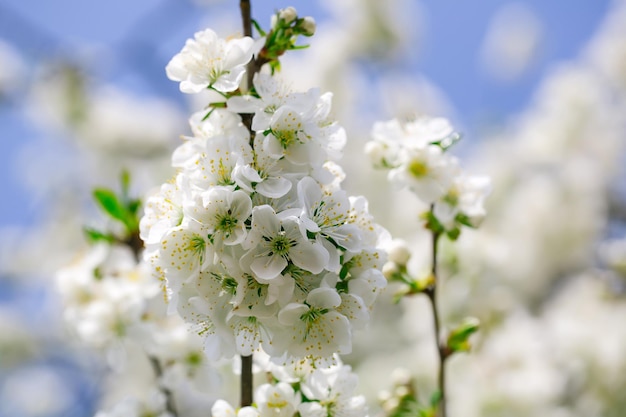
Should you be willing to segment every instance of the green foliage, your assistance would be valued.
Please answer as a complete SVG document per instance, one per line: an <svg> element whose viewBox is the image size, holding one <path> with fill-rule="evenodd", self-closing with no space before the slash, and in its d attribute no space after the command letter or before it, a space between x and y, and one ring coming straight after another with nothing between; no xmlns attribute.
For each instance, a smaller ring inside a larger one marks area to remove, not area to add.
<svg viewBox="0 0 626 417"><path fill-rule="evenodd" d="M280 70L280 63L279 59L287 50L296 50L308 48L309 45L296 45L299 36L312 36L315 28L310 25L311 21L307 18L296 17L292 20L282 19L280 11L276 15L275 25L269 32L265 32L256 21L252 21L253 25L260 35L266 38L265 44L259 53L259 63L269 63L272 74Z"/></svg>
<svg viewBox="0 0 626 417"><path fill-rule="evenodd" d="M447 342L447 347L451 353L458 352L466 352L470 350L471 346L469 340L470 336L479 330L479 322L477 318L468 317L456 328L450 332Z"/></svg>
<svg viewBox="0 0 626 417"><path fill-rule="evenodd" d="M141 206L141 200L129 197L130 181L131 183L130 175L127 171L123 171L120 177L120 182L121 192L119 196L111 189L99 187L94 189L92 194L95 201L101 210L110 218L120 223L124 226L124 235L121 239L127 239L138 234L139 228L139 213ZM102 231L85 226L84 231L86 237L91 243L100 242L106 242L110 243L121 240L112 233Z"/></svg>

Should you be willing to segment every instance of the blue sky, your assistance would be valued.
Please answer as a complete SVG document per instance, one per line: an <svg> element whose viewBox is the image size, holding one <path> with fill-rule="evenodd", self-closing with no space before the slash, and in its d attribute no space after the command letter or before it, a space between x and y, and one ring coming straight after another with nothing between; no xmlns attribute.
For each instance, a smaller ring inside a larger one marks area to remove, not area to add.
<svg viewBox="0 0 626 417"><path fill-rule="evenodd" d="M0 0L0 38L15 46L23 55L29 68L44 59L57 55L75 57L90 53L89 67L96 75L143 93L181 100L176 86L165 78L163 69L167 61L214 8L237 9L239 3L233 0L202 6L189 1L173 0L111 0L104 2L90 2L82 0ZM538 17L543 31L541 44L532 66L512 83L495 80L477 65L477 56L484 41L489 23L496 12L510 2L502 0L428 0L419 2L423 17L415 23L420 24L421 40L414 59L410 61L414 71L425 75L445 93L470 129L492 119L502 120L524 108L546 70L557 62L574 58L605 16L610 4L610 0L518 0ZM16 159L21 145L45 134L33 128L14 101L0 105L0 178L6 197L0 207L1 225L27 224L36 220L40 207L35 206L20 181ZM264 22L272 11L290 4L280 1L253 1L254 15ZM323 11L315 1L296 0L292 3L302 15L312 15L321 21L324 17ZM98 51L117 51L122 53L112 57L109 52L98 58Z"/></svg>

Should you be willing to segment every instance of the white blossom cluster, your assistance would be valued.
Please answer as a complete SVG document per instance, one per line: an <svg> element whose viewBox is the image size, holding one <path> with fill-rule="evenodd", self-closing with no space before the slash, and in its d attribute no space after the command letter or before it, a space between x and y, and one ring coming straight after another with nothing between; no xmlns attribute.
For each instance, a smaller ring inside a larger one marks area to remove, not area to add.
<svg viewBox="0 0 626 417"><path fill-rule="evenodd" d="M127 378L134 380L134 393L125 392L117 398L113 395L109 402L115 403L108 412L102 411L97 416L143 416L149 413L163 417L170 415L166 407L165 391L175 398L178 407L192 410L204 408L214 400L211 392L215 390L217 376L215 370L204 357L200 338L188 332L185 324L178 316L168 315L160 283L152 275L144 263L137 261L131 249L126 245L101 243L94 246L73 264L57 272L57 287L64 304L64 317L69 329L75 333L80 341L104 352L110 367L116 371L118 376L128 372Z"/></svg>
<svg viewBox="0 0 626 417"><path fill-rule="evenodd" d="M326 368L314 368L293 362L282 367L266 360L258 363L267 373L272 381L261 385L255 390L255 401L253 405L237 409L226 401L217 400L212 408L212 417L307 417L330 416L353 417L365 417L369 414L365 397L360 395L354 395L358 382L358 377L348 365L344 365L339 357L335 357L335 364Z"/></svg>
<svg viewBox="0 0 626 417"><path fill-rule="evenodd" d="M370 307L385 283L381 270L386 257L380 248L386 233L370 216L364 197L349 197L341 187L343 172L336 163L346 139L344 130L331 118L331 94L312 89L306 92L292 92L276 78L264 73L256 73L250 94L240 95L240 84L246 75L246 65L259 46L249 38L222 40L208 29L198 33L168 65L167 72L172 80L179 81L182 92L194 93L204 89L216 91L225 96L224 103L213 103L212 108L192 115L190 122L193 135L175 150L172 161L177 171L176 177L148 199L140 228L146 246L145 258L167 285L169 305L206 338L206 353L212 358L248 355L261 349L276 358L309 358L321 363L352 350L352 330L368 324ZM242 118L250 120L248 129Z"/></svg>
<svg viewBox="0 0 626 417"><path fill-rule="evenodd" d="M490 190L490 178L483 176L470 176L462 171L456 158L445 151L461 137L454 131L447 119L424 117L403 124L397 118L386 122L378 122L373 126L372 133L373 140L366 145L366 151L375 167L389 169L388 180L400 188L408 188L417 195L420 200L427 204L432 205L435 218L446 231L452 231L460 225L478 227L485 215L483 204L484 199Z"/></svg>

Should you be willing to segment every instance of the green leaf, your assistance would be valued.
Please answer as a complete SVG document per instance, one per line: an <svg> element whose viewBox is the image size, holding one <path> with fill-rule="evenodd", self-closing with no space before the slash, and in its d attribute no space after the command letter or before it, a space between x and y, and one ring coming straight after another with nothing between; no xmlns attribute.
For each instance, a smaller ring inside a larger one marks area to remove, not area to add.
<svg viewBox="0 0 626 417"><path fill-rule="evenodd" d="M93 192L94 198L99 205L103 210L106 213L114 219L119 221L125 225L129 234L132 234L138 228L138 222L134 213L131 212L119 199L112 190L103 188L96 188Z"/></svg>
<svg viewBox="0 0 626 417"><path fill-rule="evenodd" d="M460 235L461 231L458 227L454 227L453 229L449 230L446 231L446 234L451 241L456 241Z"/></svg>
<svg viewBox="0 0 626 417"><path fill-rule="evenodd" d="M103 232L89 227L84 227L83 230L87 239L91 243L103 242L111 243L116 240L112 234Z"/></svg>
<svg viewBox="0 0 626 417"><path fill-rule="evenodd" d="M478 331L480 325L478 319L472 317L468 317L455 329L448 335L447 346L450 352L465 352L470 350L471 346L469 342L469 337L473 334Z"/></svg>
<svg viewBox="0 0 626 417"><path fill-rule="evenodd" d="M134 199L130 201L129 200L127 207L129 212L136 216L142 203L140 199Z"/></svg>
<svg viewBox="0 0 626 417"><path fill-rule="evenodd" d="M93 195L96 201L105 212L116 220L125 221L127 215L127 211L121 202L112 190L108 189L101 188L97 188L93 190Z"/></svg>

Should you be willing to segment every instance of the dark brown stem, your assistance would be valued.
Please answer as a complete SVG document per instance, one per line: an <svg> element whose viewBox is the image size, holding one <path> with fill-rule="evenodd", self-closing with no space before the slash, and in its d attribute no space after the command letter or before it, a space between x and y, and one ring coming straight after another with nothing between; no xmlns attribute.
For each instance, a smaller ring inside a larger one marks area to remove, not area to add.
<svg viewBox="0 0 626 417"><path fill-rule="evenodd" d="M242 20L243 32L244 36L252 37L252 22L251 5L250 0L240 0L240 8ZM256 63L254 57L250 62L247 67L247 79L246 90L250 90L252 87L254 74L258 71Z"/></svg>
<svg viewBox="0 0 626 417"><path fill-rule="evenodd" d="M253 401L253 376L252 369L253 355L245 356L241 355L240 404L241 407L250 406ZM252 17L250 0L240 0L240 7L244 36L252 37ZM252 88L254 75L259 69L254 57L247 66L247 85L242 91L244 94ZM250 133L251 138L250 140L252 145L253 135L251 127L252 123L252 115L242 115L242 121Z"/></svg>
<svg viewBox="0 0 626 417"><path fill-rule="evenodd" d="M175 405L174 401L174 397L172 391L165 387L161 385L160 380L159 383L161 392L165 395L166 401L166 411L170 413L174 417L178 416ZM161 378L163 374L162 366L159 359L149 355L149 359L157 379Z"/></svg>
<svg viewBox="0 0 626 417"><path fill-rule="evenodd" d="M445 370L445 363L448 356L448 353L445 341L442 338L442 330L437 299L437 287L439 283L437 263L438 255L438 244L440 233L433 231L432 234L432 270L431 268L432 284L424 291L430 301L432 312L435 337L439 361L439 366L437 384L440 397L439 405L437 411L437 417L446 417L446 393Z"/></svg>
<svg viewBox="0 0 626 417"><path fill-rule="evenodd" d="M241 391L240 406L243 407L251 405L253 401L253 376L252 371L253 357L252 355L246 356L241 355Z"/></svg>

